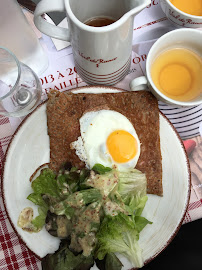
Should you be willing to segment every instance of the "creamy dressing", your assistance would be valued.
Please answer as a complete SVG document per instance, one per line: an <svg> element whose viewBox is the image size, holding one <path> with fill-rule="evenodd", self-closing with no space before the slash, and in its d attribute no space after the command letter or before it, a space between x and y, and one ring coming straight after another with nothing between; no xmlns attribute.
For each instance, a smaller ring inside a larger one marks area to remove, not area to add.
<svg viewBox="0 0 202 270"><path fill-rule="evenodd" d="M89 256L95 246L96 242L96 238L95 234L97 231L99 227L100 223L100 215L101 203L96 202L91 204L86 208L81 210L77 210L72 221L73 231L71 235L71 243L70 247L75 250L78 249L78 244L83 251L83 255L85 256ZM74 238L78 238L77 240Z"/></svg>
<svg viewBox="0 0 202 270"><path fill-rule="evenodd" d="M107 197L109 194L115 187L118 183L118 171L113 170L103 175L95 174L92 170L90 175L91 176L87 179L86 184L99 190L101 190L100 191L102 195L103 196Z"/></svg>
<svg viewBox="0 0 202 270"><path fill-rule="evenodd" d="M24 230L31 233L32 232L36 232L36 231L32 223L31 223L33 219L33 213L34 213L32 208L31 207L27 207L23 209L20 214L18 219L18 223L17 223L19 227L20 227Z"/></svg>
<svg viewBox="0 0 202 270"><path fill-rule="evenodd" d="M57 224L58 230L57 228L57 233L58 237L62 238L66 238L70 233L69 231L69 227L70 221L64 216L57 216L56 222Z"/></svg>
<svg viewBox="0 0 202 270"><path fill-rule="evenodd" d="M80 196L82 195L78 193L80 192L75 192L75 193L71 195L71 200L68 201L68 205L74 208L74 207L79 208L83 206L84 204L83 196Z"/></svg>
<svg viewBox="0 0 202 270"><path fill-rule="evenodd" d="M71 243L69 247L79 252L83 250L83 256L89 256L94 248L96 244L96 234L99 228L100 222L100 218L103 212L103 211L108 215L114 216L118 214L118 212L125 212L117 203L111 201L108 196L116 187L118 183L118 171L112 170L102 175L96 174L92 170L89 177L85 183L86 185L99 190L102 196L101 202L95 202L90 204L86 208L82 206L83 202L82 198L78 196L78 192L76 192L72 198L72 201L68 202L69 205L73 207L81 207L80 209L74 209L76 211L72 220L72 224Z"/></svg>
<svg viewBox="0 0 202 270"><path fill-rule="evenodd" d="M107 200L109 201L106 201L103 205L104 210L106 215L114 216L118 215L119 212L126 213L126 211L124 211L124 209L120 207L117 203L111 201L111 200Z"/></svg>
<svg viewBox="0 0 202 270"><path fill-rule="evenodd" d="M73 227L71 237L71 243L70 247L75 250L79 251L83 250L83 256L89 256L94 248L96 244L96 232L98 231L100 223L100 219L103 210L107 215L115 216L120 212L126 212L116 202L112 202L107 196L114 190L118 183L118 173L115 169L109 172L102 175L95 174L92 170L90 176L86 181L86 185L99 190L102 196L102 200L100 203L96 202L91 204L85 208L74 210L76 211L74 217L72 221L72 225ZM70 204L70 205L74 206L76 201L76 205L82 204L82 200L80 197L79 200L76 192L73 198L74 203Z"/></svg>

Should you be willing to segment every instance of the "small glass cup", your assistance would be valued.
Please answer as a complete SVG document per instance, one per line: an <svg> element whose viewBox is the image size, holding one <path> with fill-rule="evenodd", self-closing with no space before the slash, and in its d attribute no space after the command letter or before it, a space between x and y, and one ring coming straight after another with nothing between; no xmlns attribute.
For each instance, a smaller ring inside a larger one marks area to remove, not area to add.
<svg viewBox="0 0 202 270"><path fill-rule="evenodd" d="M19 61L16 57L11 51L6 48L0 46L0 115L4 115L10 117L19 117L24 116L30 113L39 103L41 99L42 87L38 77L33 70L26 65Z"/></svg>

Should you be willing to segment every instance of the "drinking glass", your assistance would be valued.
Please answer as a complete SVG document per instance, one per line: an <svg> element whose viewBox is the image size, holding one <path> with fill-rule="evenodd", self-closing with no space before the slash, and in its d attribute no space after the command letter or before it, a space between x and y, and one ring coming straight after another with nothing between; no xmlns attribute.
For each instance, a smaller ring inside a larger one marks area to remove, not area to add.
<svg viewBox="0 0 202 270"><path fill-rule="evenodd" d="M41 99L42 87L40 82L37 76L33 70L29 67L23 63L19 61L15 55L8 49L0 46L0 115L15 117L19 117L24 116L30 113L39 103Z"/></svg>
<svg viewBox="0 0 202 270"><path fill-rule="evenodd" d="M40 43L40 42L27 19L24 13L17 0L0 0L0 46L7 48L13 52L20 61L27 65L32 69L33 69L38 76L42 74L47 68L49 63L47 55ZM23 0L26 4L30 2L27 0Z"/></svg>

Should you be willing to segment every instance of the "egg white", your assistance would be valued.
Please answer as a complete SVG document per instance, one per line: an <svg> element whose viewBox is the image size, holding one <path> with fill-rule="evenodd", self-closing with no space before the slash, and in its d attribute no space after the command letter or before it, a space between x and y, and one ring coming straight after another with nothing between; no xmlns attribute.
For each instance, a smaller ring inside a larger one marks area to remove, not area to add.
<svg viewBox="0 0 202 270"><path fill-rule="evenodd" d="M85 162L87 168L91 168L97 163L101 164L108 167L112 167L114 164L121 171L133 168L135 167L139 158L140 154L140 142L134 127L130 121L123 115L115 111L109 110L98 110L100 111L89 112L85 113L80 119L80 129L81 135L78 140L72 143L71 147L75 149L77 154L80 159ZM137 153L135 157L131 160L127 162L123 163L119 163L115 162L109 153L106 144L107 139L110 134L117 130L124 130L128 132L136 139L138 146Z"/></svg>

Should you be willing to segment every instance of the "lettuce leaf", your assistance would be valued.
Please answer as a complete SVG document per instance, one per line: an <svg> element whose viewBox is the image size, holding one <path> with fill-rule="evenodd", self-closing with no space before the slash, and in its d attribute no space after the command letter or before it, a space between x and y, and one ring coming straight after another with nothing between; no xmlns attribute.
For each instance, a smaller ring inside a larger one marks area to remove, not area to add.
<svg viewBox="0 0 202 270"><path fill-rule="evenodd" d="M105 174L107 172L111 171L112 169L108 167L106 167L101 164L95 164L92 169L94 171L99 174Z"/></svg>
<svg viewBox="0 0 202 270"><path fill-rule="evenodd" d="M118 185L118 171L114 169L113 170L109 169L111 170L101 175L97 174L96 174L92 171L90 175L85 181L85 185L96 189L100 191L103 196L107 197Z"/></svg>
<svg viewBox="0 0 202 270"><path fill-rule="evenodd" d="M81 254L75 255L69 249L67 241L65 239L60 245L59 249L53 254L49 254L45 256L42 260L42 269L45 270L88 270L93 264L94 263L93 256L86 257Z"/></svg>
<svg viewBox="0 0 202 270"><path fill-rule="evenodd" d="M78 191L68 196L67 199L66 199L55 204L50 207L51 212L56 214L59 215L66 215L69 220L74 214L75 210L76 207L78 209L86 205L94 202L101 201L102 197L100 191L97 189L92 188L90 189L89 189Z"/></svg>
<svg viewBox="0 0 202 270"><path fill-rule="evenodd" d="M134 220L135 224L135 229L139 232L141 232L147 224L151 224L153 223L149 221L145 218L141 216L135 216Z"/></svg>
<svg viewBox="0 0 202 270"><path fill-rule="evenodd" d="M142 251L138 243L139 233L135 227L134 223L129 216L122 214L124 213L118 213L120 214L114 217L108 216L105 217L97 234L98 243L97 246L96 256L99 260L103 260L106 254L110 253L114 253L116 252L120 253L129 259L134 267L143 267Z"/></svg>
<svg viewBox="0 0 202 270"><path fill-rule="evenodd" d="M51 169L43 169L40 174L32 183L32 188L34 192L30 194L27 198L29 200L33 202L34 204L39 206L38 211L39 215L32 220L31 222L32 226L31 227L33 232L37 232L41 230L45 224L46 215L49 208L48 204L44 201L43 196L43 194L49 194L49 195L54 197L55 198L59 198L60 196L58 186L56 180L56 176Z"/></svg>
<svg viewBox="0 0 202 270"><path fill-rule="evenodd" d="M129 170L131 171L124 172L120 172L119 175L119 181L118 192L120 195L125 205L127 210L130 214L131 215L135 213L136 216L140 216L143 210L148 199L146 192L147 190L147 180L145 174L144 174L138 170L134 169Z"/></svg>
<svg viewBox="0 0 202 270"><path fill-rule="evenodd" d="M45 224L45 222L47 214L48 209L46 209L39 207L38 210L39 215L33 219L31 223L33 224L34 228L36 231L40 231L43 227Z"/></svg>
<svg viewBox="0 0 202 270"><path fill-rule="evenodd" d="M129 215L136 214L134 215L139 216L141 215L144 208L148 199L147 195L141 197L141 194L138 193L126 199L123 199L123 201L125 204L126 210L131 214Z"/></svg>
<svg viewBox="0 0 202 270"><path fill-rule="evenodd" d="M141 197L146 195L147 181L145 174L144 174L140 171L136 169L131 169L131 170L124 172L119 172L119 184L118 191L122 197L125 201L129 200L131 197L138 194Z"/></svg>
<svg viewBox="0 0 202 270"><path fill-rule="evenodd" d="M103 260L99 260L97 259L95 260L96 264L96 266L99 268L97 269L104 270L121 270L123 266L123 264L121 262L114 253L108 253Z"/></svg>
<svg viewBox="0 0 202 270"><path fill-rule="evenodd" d="M33 181L31 185L34 192L34 193L39 194L48 194L55 197L61 196L60 195L56 179L56 174L51 170L47 168L47 169L42 170L40 175Z"/></svg>
<svg viewBox="0 0 202 270"><path fill-rule="evenodd" d="M105 269L108 270L121 270L123 265L122 264L119 259L118 259L114 253L109 253L106 255L105 262Z"/></svg>
<svg viewBox="0 0 202 270"><path fill-rule="evenodd" d="M39 215L32 220L31 222L33 226L33 228L32 226L34 232L37 232L41 230L45 224L46 216L47 216L47 212L49 208L45 201L43 199L41 194L31 193L27 198L35 204L39 206L38 211Z"/></svg>

